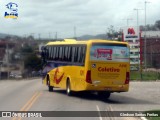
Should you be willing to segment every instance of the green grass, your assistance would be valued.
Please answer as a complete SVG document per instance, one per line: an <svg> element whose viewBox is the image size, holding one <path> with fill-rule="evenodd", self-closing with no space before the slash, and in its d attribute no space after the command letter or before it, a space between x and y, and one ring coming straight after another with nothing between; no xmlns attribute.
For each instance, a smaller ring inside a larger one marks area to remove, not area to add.
<svg viewBox="0 0 160 120"><path fill-rule="evenodd" d="M158 115L158 117L145 117L149 120L160 120L160 110L153 110L149 111L145 111L145 113L149 113L153 114L153 113Z"/></svg>
<svg viewBox="0 0 160 120"><path fill-rule="evenodd" d="M160 117L147 117L148 120L160 120Z"/></svg>
<svg viewBox="0 0 160 120"><path fill-rule="evenodd" d="M142 74L138 71L131 71L130 75L130 79L133 80L140 80L145 81L156 80L160 80L160 73L156 72L142 72ZM141 76L142 76L142 77L141 78Z"/></svg>

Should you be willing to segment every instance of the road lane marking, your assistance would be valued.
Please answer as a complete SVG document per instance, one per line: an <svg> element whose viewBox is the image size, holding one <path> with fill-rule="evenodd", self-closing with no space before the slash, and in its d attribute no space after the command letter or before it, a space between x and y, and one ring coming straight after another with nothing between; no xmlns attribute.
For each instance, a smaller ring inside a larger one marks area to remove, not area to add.
<svg viewBox="0 0 160 120"><path fill-rule="evenodd" d="M41 92L37 92L33 94L33 95L28 101L20 110L21 111L28 111L32 106L35 102L40 96L42 93ZM21 120L22 118L21 117L15 118L17 117L13 118L12 120L17 120L15 119Z"/></svg>
<svg viewBox="0 0 160 120"><path fill-rule="evenodd" d="M100 110L97 104L96 106L97 110L99 114L99 119L102 120L101 113L100 115Z"/></svg>
<svg viewBox="0 0 160 120"><path fill-rule="evenodd" d="M111 105L109 105L110 111L113 111L113 109Z"/></svg>
<svg viewBox="0 0 160 120"><path fill-rule="evenodd" d="M33 101L38 94L38 92L37 92L34 94L33 95L28 101L20 110L21 111L25 111L25 110L29 104Z"/></svg>
<svg viewBox="0 0 160 120"><path fill-rule="evenodd" d="M106 107L105 111L110 111L105 115L107 115L107 119L108 118L111 120L115 120L114 116L115 117L113 112L112 114L113 110L113 109L111 105L109 104L107 104L107 109ZM105 116L105 118L106 118L106 117Z"/></svg>
<svg viewBox="0 0 160 120"><path fill-rule="evenodd" d="M39 92L41 93L38 93L38 96L37 94L34 100L33 98L33 100L28 106L25 110L26 111L28 111L32 106L35 102L41 95L43 93Z"/></svg>

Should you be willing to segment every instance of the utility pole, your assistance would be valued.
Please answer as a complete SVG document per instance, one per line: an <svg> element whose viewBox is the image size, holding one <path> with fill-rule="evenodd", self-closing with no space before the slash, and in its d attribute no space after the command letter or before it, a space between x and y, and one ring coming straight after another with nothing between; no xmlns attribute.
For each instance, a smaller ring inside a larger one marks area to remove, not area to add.
<svg viewBox="0 0 160 120"><path fill-rule="evenodd" d="M2 71L1 70L3 62L1 60L0 63L0 81L2 77L1 78L1 73Z"/></svg>
<svg viewBox="0 0 160 120"><path fill-rule="evenodd" d="M33 38L34 40L34 34L36 33L31 33L31 35Z"/></svg>
<svg viewBox="0 0 160 120"><path fill-rule="evenodd" d="M7 65L7 77L9 80L9 47L7 42L6 47L6 51L7 55L6 53L7 57L7 61L6 59Z"/></svg>
<svg viewBox="0 0 160 120"><path fill-rule="evenodd" d="M55 40L57 40L57 31L55 34Z"/></svg>
<svg viewBox="0 0 160 120"><path fill-rule="evenodd" d="M153 47L152 49L152 45L151 43L150 47L151 59L151 68L152 66L152 60L153 62L152 57L152 53Z"/></svg>
<svg viewBox="0 0 160 120"><path fill-rule="evenodd" d="M123 19L121 20L126 20L127 22L127 26L129 26L129 20L134 20L131 18L126 18L128 19Z"/></svg>
<svg viewBox="0 0 160 120"><path fill-rule="evenodd" d="M27 37L27 35L25 33L24 36L25 40Z"/></svg>
<svg viewBox="0 0 160 120"><path fill-rule="evenodd" d="M133 20L128 18L127 21L127 26L129 26L129 20Z"/></svg>
<svg viewBox="0 0 160 120"><path fill-rule="evenodd" d="M39 35L39 41L41 38L41 34L39 32L38 37Z"/></svg>
<svg viewBox="0 0 160 120"><path fill-rule="evenodd" d="M146 55L146 43L147 45L146 40L146 4L149 3L151 3L146 1L145 2L145 29L144 42L144 58L145 62L144 60L145 64L145 67L144 65L145 69L147 68L146 63L147 65L147 61L146 58L147 60Z"/></svg>
<svg viewBox="0 0 160 120"><path fill-rule="evenodd" d="M74 25L74 37L76 40L76 27Z"/></svg>
<svg viewBox="0 0 160 120"><path fill-rule="evenodd" d="M139 31L139 10L143 10L144 9L139 9L135 8L134 10L138 11L137 12L137 31Z"/></svg>
<svg viewBox="0 0 160 120"><path fill-rule="evenodd" d="M51 39L51 33L49 31L49 39Z"/></svg>
<svg viewBox="0 0 160 120"><path fill-rule="evenodd" d="M138 35L140 34L139 31L140 33L139 26L139 13L138 15L139 11L139 10L143 10L144 9L139 9L135 8L134 10L138 11L137 12L137 29ZM138 57L139 57L138 63L139 67L139 72L141 69L141 67L140 62L141 64L140 59L140 36L139 39L139 53Z"/></svg>

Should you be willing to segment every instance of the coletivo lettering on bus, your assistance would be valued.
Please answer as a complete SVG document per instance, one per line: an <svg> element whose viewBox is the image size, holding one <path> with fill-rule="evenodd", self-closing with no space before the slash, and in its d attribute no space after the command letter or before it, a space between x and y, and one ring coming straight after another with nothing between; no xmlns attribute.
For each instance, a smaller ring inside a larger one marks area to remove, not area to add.
<svg viewBox="0 0 160 120"><path fill-rule="evenodd" d="M120 72L120 69L112 67L109 68L105 67L98 67L98 71L101 72Z"/></svg>

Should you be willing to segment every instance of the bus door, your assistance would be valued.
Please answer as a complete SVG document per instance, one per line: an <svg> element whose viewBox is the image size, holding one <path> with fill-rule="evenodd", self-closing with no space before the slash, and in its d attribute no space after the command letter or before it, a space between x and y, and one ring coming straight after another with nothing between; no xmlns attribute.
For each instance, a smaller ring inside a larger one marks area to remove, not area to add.
<svg viewBox="0 0 160 120"><path fill-rule="evenodd" d="M91 68L91 76L92 84L103 86L121 85L125 84L127 78L129 81L129 48L124 44L93 44L91 48L90 54Z"/></svg>

